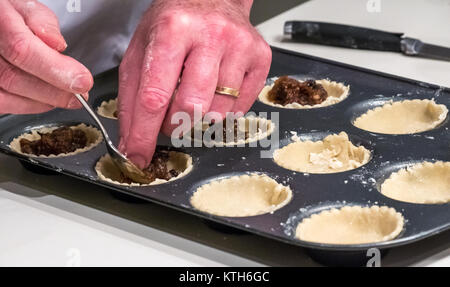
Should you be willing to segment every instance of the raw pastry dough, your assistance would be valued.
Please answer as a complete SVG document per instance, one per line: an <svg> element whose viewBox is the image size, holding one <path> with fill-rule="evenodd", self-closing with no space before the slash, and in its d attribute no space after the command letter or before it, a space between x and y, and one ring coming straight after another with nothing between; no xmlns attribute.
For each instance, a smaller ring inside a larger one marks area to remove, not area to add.
<svg viewBox="0 0 450 287"><path fill-rule="evenodd" d="M445 105L435 103L434 100L426 100L414 99L388 103L380 107L370 110L356 119L353 124L358 128L372 132L387 134L408 134L426 131L434 128L444 121L447 115L448 111Z"/></svg>
<svg viewBox="0 0 450 287"><path fill-rule="evenodd" d="M278 183L273 179L265 175L255 174L250 175L234 176L206 184L198 188L191 198L191 203L193 207L204 212L220 216L239 217L252 216L272 212L286 205L292 199L292 191L288 186L284 186Z"/></svg>
<svg viewBox="0 0 450 287"><path fill-rule="evenodd" d="M253 142L258 141L269 136L275 129L275 125L272 121L262 117L257 117L250 115L251 116L242 117L238 119L238 128L245 127L245 131L249 132L249 137L246 139L240 138L236 141L231 142L216 141L212 141L212 144L217 147L226 146L232 146L245 144ZM203 123L202 128L203 132L208 129L209 125ZM265 129L257 128L265 125L266 127ZM195 138L194 141L199 142ZM188 136L190 139L190 135L185 135Z"/></svg>
<svg viewBox="0 0 450 287"><path fill-rule="evenodd" d="M169 159L167 163L167 168L176 170L179 174L179 175L170 179L171 180L158 179L148 184L130 183L132 184L124 183L120 182L121 174L120 170L116 166L109 155L109 154L102 156L95 166L96 173L101 180L118 185L127 186L144 186L155 185L164 183L178 179L184 176L190 172L193 167L192 160L191 156L181 152L171 151L169 153Z"/></svg>
<svg viewBox="0 0 450 287"><path fill-rule="evenodd" d="M344 131L338 135L335 134L325 137L323 141L299 141L291 143L284 147L275 151L273 157L275 162L284 168L296 171L308 173L333 173L345 171L357 168L367 163L370 159L371 152L362 146L356 147L350 142L348 136Z"/></svg>
<svg viewBox="0 0 450 287"><path fill-rule="evenodd" d="M419 163L408 168L402 169L392 174L381 186L381 193L390 198L401 201L414 203L429 204L445 203L450 202L450 162L444 162L440 161L435 163L427 162Z"/></svg>
<svg viewBox="0 0 450 287"><path fill-rule="evenodd" d="M349 95L350 86L345 86L344 84L324 79L320 80L315 81L322 85L328 94L328 98L320 104L314 105L302 105L298 103L293 103L285 105L282 105L271 102L268 97L268 92L272 89L273 85L269 86L265 86L260 93L258 97L259 101L269 105L281 108L294 109L305 109L318 108L333 105L344 100Z"/></svg>
<svg viewBox="0 0 450 287"><path fill-rule="evenodd" d="M28 140L33 141L41 139L41 137L38 132L42 134L49 133L56 129L62 126L48 127L42 128L34 130L28 133L23 134L13 139L9 146L10 146L11 150L29 157L47 158L62 157L70 156L85 152L90 150L99 144L103 139L101 132L96 128L84 124L80 124L76 126L72 126L69 128L82 130L86 135L88 141L86 147L76 150L70 153L64 153L56 155L48 155L50 156L41 155L37 156L32 154L24 153L21 150L20 140L24 138Z"/></svg>
<svg viewBox="0 0 450 287"><path fill-rule="evenodd" d="M346 206L340 209L336 209L326 210L305 219L297 226L296 233L296 238L305 241L329 244L361 244L378 242L391 240L399 235L403 228L404 222L403 216L392 208L375 206L370 207L352 206Z"/></svg>
<svg viewBox="0 0 450 287"><path fill-rule="evenodd" d="M112 99L108 101L103 101L99 107L97 109L97 113L101 116L112 119L117 119L117 117L113 115L117 110L117 99Z"/></svg>

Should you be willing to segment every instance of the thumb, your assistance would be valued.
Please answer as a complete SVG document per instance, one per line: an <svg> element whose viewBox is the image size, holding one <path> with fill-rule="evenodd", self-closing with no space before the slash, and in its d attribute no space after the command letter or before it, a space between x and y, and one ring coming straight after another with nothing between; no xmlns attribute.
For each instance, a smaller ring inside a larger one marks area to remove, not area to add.
<svg viewBox="0 0 450 287"><path fill-rule="evenodd" d="M49 8L35 0L21 1L23 0L9 0L14 7L22 16L26 24L34 34L51 48L61 52L67 48L67 44L64 39L61 33L58 20L56 16Z"/></svg>

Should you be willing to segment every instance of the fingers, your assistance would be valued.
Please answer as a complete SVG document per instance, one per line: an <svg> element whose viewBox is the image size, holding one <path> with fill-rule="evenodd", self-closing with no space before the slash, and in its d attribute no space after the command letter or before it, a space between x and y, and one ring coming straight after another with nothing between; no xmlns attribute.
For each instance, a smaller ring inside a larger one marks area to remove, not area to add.
<svg viewBox="0 0 450 287"><path fill-rule="evenodd" d="M241 93L239 98L236 100L234 105L231 111L235 113L243 113L243 114L247 113L255 101L263 87L267 76L267 74L263 73L254 70L246 74L240 90Z"/></svg>
<svg viewBox="0 0 450 287"><path fill-rule="evenodd" d="M138 36L133 38L123 58L123 60L119 68L119 81L118 104L119 132L120 136L119 141L119 148L122 152L126 152L126 140L128 137L131 127L132 118L134 113L134 109L135 99L138 92L142 68L142 64L144 57L144 47L140 47L141 40Z"/></svg>
<svg viewBox="0 0 450 287"><path fill-rule="evenodd" d="M235 89L239 91L241 87L247 67L246 58L241 55L237 53L229 56L225 56L220 66L219 76L217 84L218 87L226 87ZM235 97L226 95L216 94L213 100L209 111L213 112L217 112L222 115L222 119L226 117L226 113L231 111L235 103L236 99Z"/></svg>
<svg viewBox="0 0 450 287"><path fill-rule="evenodd" d="M73 109L82 107L78 100L73 95L73 94L59 89L49 84L34 76L21 71L5 61L0 56L0 88L12 94L19 95L33 100L38 102L56 107Z"/></svg>
<svg viewBox="0 0 450 287"><path fill-rule="evenodd" d="M38 37L51 48L61 52L66 49L67 45L61 33L58 20L55 14L48 8L44 5L34 0L29 0L25 1L21 0L9 0L14 7L22 16L26 24L37 37Z"/></svg>
<svg viewBox="0 0 450 287"><path fill-rule="evenodd" d="M18 12L10 5L8 1L0 1L0 11L2 11L0 18L0 35L2 35L0 42L0 55L11 64L31 74L60 89L74 93L85 93L89 91L93 84L92 74L81 64L69 57L61 54L48 46L31 32Z"/></svg>
<svg viewBox="0 0 450 287"><path fill-rule="evenodd" d="M12 94L0 89L0 114L32 114L41 113L49 111L54 107L47 105L25 98Z"/></svg>
<svg viewBox="0 0 450 287"><path fill-rule="evenodd" d="M201 116L198 120L209 110L214 97L216 87L218 79L220 60L222 56L221 51L200 47L195 49L191 52L186 60L181 81L173 101L171 105L162 129L165 134L170 136L176 125L171 124L171 119L174 114L178 112L185 112L189 114L191 119L192 124L194 120L194 110L201 107Z"/></svg>
<svg viewBox="0 0 450 287"><path fill-rule="evenodd" d="M242 83L240 91L240 96L235 102L233 107L231 111L235 113L247 113L255 101L264 86L267 76L269 72L271 61L271 49L267 44L262 46L261 50L258 53L254 53L258 56L254 60Z"/></svg>
<svg viewBox="0 0 450 287"><path fill-rule="evenodd" d="M165 43L156 43L150 42L146 49L142 66L139 87L135 101L131 124L129 134L126 138L126 143L122 147L128 158L141 168L145 168L149 165L156 146L157 137L180 74L186 52L184 48L172 43L169 49Z"/></svg>

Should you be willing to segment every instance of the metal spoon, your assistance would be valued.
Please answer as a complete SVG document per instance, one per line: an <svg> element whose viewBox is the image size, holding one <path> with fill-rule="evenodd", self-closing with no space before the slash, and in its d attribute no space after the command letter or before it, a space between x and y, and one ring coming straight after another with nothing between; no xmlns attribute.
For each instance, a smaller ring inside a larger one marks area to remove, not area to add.
<svg viewBox="0 0 450 287"><path fill-rule="evenodd" d="M113 161L116 165L122 172L126 176L134 181L138 183L147 184L152 181L143 171L130 161L115 147L110 138L106 130L99 119L84 98L79 94L75 94L75 97L79 100L86 110L95 121L99 127L103 135L106 144L107 150Z"/></svg>

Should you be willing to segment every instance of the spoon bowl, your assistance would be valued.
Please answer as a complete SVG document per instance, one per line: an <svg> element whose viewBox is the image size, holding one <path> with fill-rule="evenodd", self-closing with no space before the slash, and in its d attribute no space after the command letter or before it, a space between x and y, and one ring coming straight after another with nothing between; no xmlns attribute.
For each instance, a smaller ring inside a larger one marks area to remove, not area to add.
<svg viewBox="0 0 450 287"><path fill-rule="evenodd" d="M133 163L123 154L115 147L110 138L106 130L101 122L95 113L83 97L79 94L75 94L75 96L80 102L99 127L104 137L108 153L111 157L113 161L123 174L137 183L146 184L153 181L139 168Z"/></svg>

